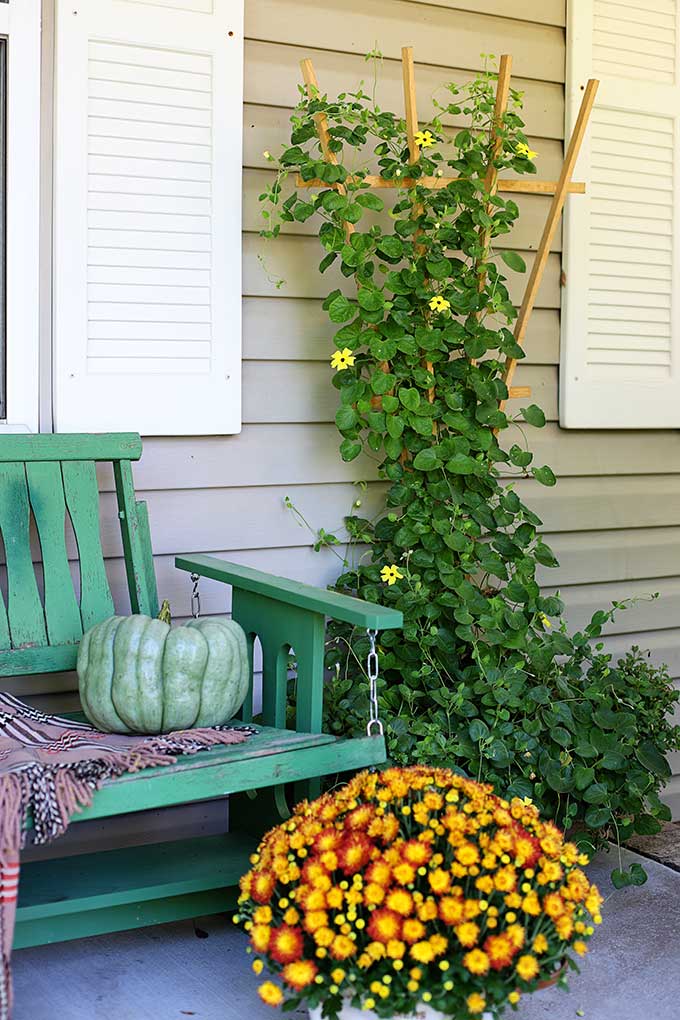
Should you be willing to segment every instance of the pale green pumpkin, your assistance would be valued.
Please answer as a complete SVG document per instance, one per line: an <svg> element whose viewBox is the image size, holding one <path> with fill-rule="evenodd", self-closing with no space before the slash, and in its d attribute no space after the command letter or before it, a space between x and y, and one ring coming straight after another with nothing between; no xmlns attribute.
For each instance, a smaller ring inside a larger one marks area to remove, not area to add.
<svg viewBox="0 0 680 1020"><path fill-rule="evenodd" d="M219 725L228 722L243 704L249 688L249 663L245 633L236 622L221 618L196 619L172 629L166 621L142 615L109 617L83 634L78 654L77 665L81 703L87 718L98 729L107 732L158 733L187 728Z"/></svg>

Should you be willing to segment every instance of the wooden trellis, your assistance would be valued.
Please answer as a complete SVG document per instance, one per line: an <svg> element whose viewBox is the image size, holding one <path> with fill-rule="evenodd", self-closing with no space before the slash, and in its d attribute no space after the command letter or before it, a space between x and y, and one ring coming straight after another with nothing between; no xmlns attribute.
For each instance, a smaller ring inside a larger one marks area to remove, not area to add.
<svg viewBox="0 0 680 1020"><path fill-rule="evenodd" d="M529 178L517 180L500 178L493 162L503 144L499 131L507 106L510 84L512 57L506 54L501 57L497 82L494 113L490 130L491 154L485 177L484 188L490 199L498 192L553 195L543 231L528 278L514 330L515 341L523 347L529 321L543 276L552 244L568 193L585 193L585 184L571 180L600 82L591 78L585 87L579 113L567 149L558 181L546 181ZM418 128L413 47L402 47L402 62L405 114L410 164L416 164L421 156L415 138ZM388 179L375 175L367 175L360 180L372 188L381 189L407 188L417 186L435 190L444 188L460 178L452 176ZM328 163L337 163L336 154L331 150L327 116L319 112L315 117L323 157ZM516 359L507 356L502 377L508 388L510 399L531 396L530 387L511 387L517 363ZM310 99L321 93L311 59L301 61L302 76ZM347 192L343 183L329 184L318 179L304 180L298 174L296 183L299 188L320 187L337 189L342 195ZM491 232L481 227L480 236L483 251L487 249L491 240ZM478 275L480 292L484 288L486 280L484 265L480 264ZM347 237L355 228L347 221L344 225ZM433 366L425 361L424 366L431 371ZM501 400L500 410L507 401ZM428 399L433 400L433 390Z"/></svg>

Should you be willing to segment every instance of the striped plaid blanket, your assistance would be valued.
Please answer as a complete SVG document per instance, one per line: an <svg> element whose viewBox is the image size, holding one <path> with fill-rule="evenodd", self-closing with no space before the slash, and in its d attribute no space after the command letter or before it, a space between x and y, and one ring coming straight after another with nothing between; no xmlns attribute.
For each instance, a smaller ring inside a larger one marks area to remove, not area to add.
<svg viewBox="0 0 680 1020"><path fill-rule="evenodd" d="M141 737L102 733L83 723L43 713L6 694L0 694L0 946L2 954L0 973L0 1020L9 1020L12 1002L11 955L20 872L19 854L27 835L26 821L29 810L32 818L33 843L44 844L64 833L72 814L91 802L94 793L105 780L148 767L173 763L178 755L191 754L218 744L230 744L244 741L252 731L250 727L221 727L180 731L158 736Z"/></svg>

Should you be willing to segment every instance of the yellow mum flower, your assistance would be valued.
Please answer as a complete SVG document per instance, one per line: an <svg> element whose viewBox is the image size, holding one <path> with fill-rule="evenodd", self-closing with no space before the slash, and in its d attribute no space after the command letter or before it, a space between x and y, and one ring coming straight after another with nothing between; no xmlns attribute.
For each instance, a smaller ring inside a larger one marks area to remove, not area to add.
<svg viewBox="0 0 680 1020"><path fill-rule="evenodd" d="M479 1014L483 1012L486 1004L485 998L480 994L475 992L468 996L466 1000L467 1007L470 1013L475 1014Z"/></svg>
<svg viewBox="0 0 680 1020"><path fill-rule="evenodd" d="M267 981L258 987L258 993L262 1001L266 1004L275 1007L280 1005L283 1000L283 994L280 988L271 981Z"/></svg>
<svg viewBox="0 0 680 1020"><path fill-rule="evenodd" d="M435 957L435 951L429 942L423 941L415 943L411 948L410 953L411 957L418 962L426 964L431 962Z"/></svg>
<svg viewBox="0 0 680 1020"><path fill-rule="evenodd" d="M429 130L415 132L414 141L418 147L423 148L431 147L435 141L434 137Z"/></svg>
<svg viewBox="0 0 680 1020"><path fill-rule="evenodd" d="M573 949L578 955L582 956L586 954L588 950L588 948L585 942L581 940L578 940L573 943Z"/></svg>
<svg viewBox="0 0 680 1020"><path fill-rule="evenodd" d="M477 941L480 929L474 922L469 921L455 927L455 933L462 945L467 948L473 946Z"/></svg>
<svg viewBox="0 0 680 1020"><path fill-rule="evenodd" d="M396 564L394 564L387 566L387 565L382 568L380 574L382 581L387 583L390 586L396 583L396 581L403 578L403 575Z"/></svg>
<svg viewBox="0 0 680 1020"><path fill-rule="evenodd" d="M331 357L331 367L338 371L343 371L355 364L355 356L349 348L345 348L341 351L337 349Z"/></svg>
<svg viewBox="0 0 680 1020"><path fill-rule="evenodd" d="M252 963L252 969L255 974L259 975L264 970L264 964L261 958L256 958Z"/></svg>
<svg viewBox="0 0 680 1020"><path fill-rule="evenodd" d="M465 954L463 958L463 963L467 970L474 974L481 975L486 974L489 969L489 956L483 951L477 948Z"/></svg>
<svg viewBox="0 0 680 1020"><path fill-rule="evenodd" d="M546 952L548 948L548 941L545 935L541 933L537 935L533 941L532 946L533 952L540 955Z"/></svg>
<svg viewBox="0 0 680 1020"><path fill-rule="evenodd" d="M516 153L520 156L532 160L536 158L539 152L530 149L526 143L519 143L516 147Z"/></svg>
<svg viewBox="0 0 680 1020"><path fill-rule="evenodd" d="M513 991L508 995L508 1000L511 1004L515 1004L520 1001L521 995L518 991Z"/></svg>
<svg viewBox="0 0 680 1020"><path fill-rule="evenodd" d="M516 972L524 981L529 981L535 977L539 971L539 964L537 959L533 956L529 954L525 954L520 957L516 965Z"/></svg>
<svg viewBox="0 0 680 1020"><path fill-rule="evenodd" d="M432 311L441 312L451 308L451 306L449 301L440 295L436 295L429 300L429 307Z"/></svg>

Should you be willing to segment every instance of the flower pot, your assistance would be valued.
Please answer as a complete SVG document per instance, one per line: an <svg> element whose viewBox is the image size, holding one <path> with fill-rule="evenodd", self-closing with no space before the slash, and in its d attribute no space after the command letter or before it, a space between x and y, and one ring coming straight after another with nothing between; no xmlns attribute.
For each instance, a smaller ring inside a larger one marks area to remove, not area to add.
<svg viewBox="0 0 680 1020"><path fill-rule="evenodd" d="M421 1002L414 1013L393 1015L392 1020L444 1020L445 1014ZM372 1011L358 1009L345 1002L339 1014L340 1020L378 1020L377 1014ZM322 1006L309 1010L309 1020L322 1020ZM478 1020L492 1020L491 1013L484 1013Z"/></svg>

